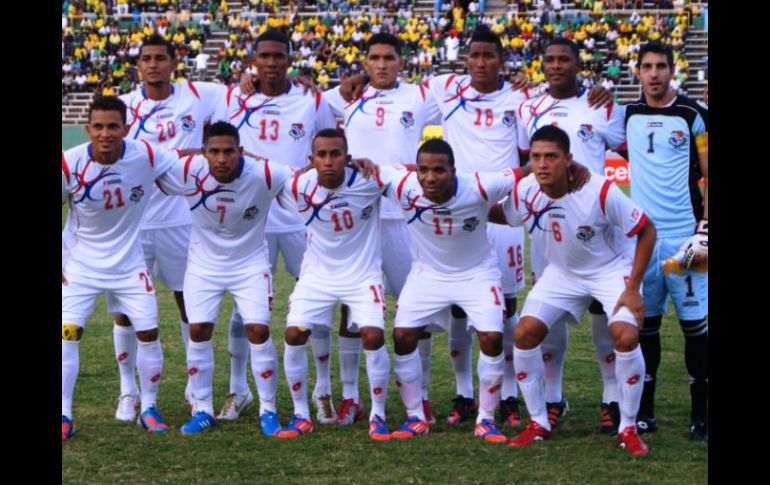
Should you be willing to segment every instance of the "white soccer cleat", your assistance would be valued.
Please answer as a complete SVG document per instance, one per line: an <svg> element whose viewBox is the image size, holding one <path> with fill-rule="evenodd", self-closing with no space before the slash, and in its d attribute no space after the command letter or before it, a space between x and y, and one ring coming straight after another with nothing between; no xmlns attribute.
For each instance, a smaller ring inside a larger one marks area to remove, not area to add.
<svg viewBox="0 0 770 485"><path fill-rule="evenodd" d="M128 394L120 396L117 409L114 417L119 421L130 422L135 421L140 405L139 397L137 395Z"/></svg>
<svg viewBox="0 0 770 485"><path fill-rule="evenodd" d="M252 404L253 400L253 396L250 390L244 395L239 395L232 393L227 395L225 403L217 419L228 421L233 421L237 420L242 412Z"/></svg>
<svg viewBox="0 0 770 485"><path fill-rule="evenodd" d="M328 394L320 395L313 394L313 399L317 412L317 419L320 424L334 424L337 420L337 415L333 405L332 396Z"/></svg>

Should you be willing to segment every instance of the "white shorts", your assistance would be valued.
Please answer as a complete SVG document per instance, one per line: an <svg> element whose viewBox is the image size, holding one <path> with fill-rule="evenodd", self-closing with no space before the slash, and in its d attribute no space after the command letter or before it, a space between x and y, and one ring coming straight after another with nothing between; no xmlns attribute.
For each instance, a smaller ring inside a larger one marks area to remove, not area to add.
<svg viewBox="0 0 770 485"><path fill-rule="evenodd" d="M136 331L145 331L157 328L157 303L154 290L152 276L149 271L139 268L135 271L121 275L106 275L102 278L85 277L71 271L65 275L69 283L62 286L62 323L74 324L83 327L91 314L98 296L104 291L108 302L112 301L117 306L129 317Z"/></svg>
<svg viewBox="0 0 770 485"><path fill-rule="evenodd" d="M384 274L385 292L398 298L402 290L412 266L412 253L409 232L405 219L381 219L381 237L382 267Z"/></svg>
<svg viewBox="0 0 770 485"><path fill-rule="evenodd" d="M384 319L386 312L386 305L383 286L380 274L368 274L356 281L340 281L330 277L318 275L306 270L295 286L288 303L287 326L305 327L312 330L313 326L331 327L333 321L336 304L341 303L349 307L348 329L354 332L359 331L361 327L375 327L384 330Z"/></svg>
<svg viewBox="0 0 770 485"><path fill-rule="evenodd" d="M187 265L188 252L191 230L191 224L160 229L150 229L140 231L141 241L147 267L153 270L153 274L169 289L177 292L183 290L184 278Z"/></svg>
<svg viewBox="0 0 770 485"><path fill-rule="evenodd" d="M631 271L631 266L608 269L589 278L583 278L564 273L552 265L548 265L542 275L528 295L521 313L521 317L530 316L537 318L542 321L549 327L558 320L557 316L549 316L540 309L543 303L548 306L557 308L565 312L564 316L570 317L572 323L579 323L583 315L595 298L600 302L608 316L608 324L617 321L629 323L638 326L638 322L628 308L624 306L620 308L616 315L611 314L626 285L626 281Z"/></svg>
<svg viewBox="0 0 770 485"><path fill-rule="evenodd" d="M501 281L504 295L512 297L525 288L524 249L525 240L523 228L497 224L487 224L487 237L497 258L501 275Z"/></svg>
<svg viewBox="0 0 770 485"><path fill-rule="evenodd" d="M265 267L263 271L218 275L204 275L187 272L184 282L185 306L189 323L216 323L221 301L226 291L230 292L233 296L237 310L245 323L269 324L271 316L272 304L272 277Z"/></svg>
<svg viewBox="0 0 770 485"><path fill-rule="evenodd" d="M477 332L502 332L505 307L504 296L498 269L492 270L480 270L469 279L446 281L430 278L415 271L410 272L397 305L394 326L396 328L413 328L426 326L428 330L447 331L449 308L452 304L460 306L468 316L468 328L474 327Z"/></svg>
<svg viewBox="0 0 770 485"><path fill-rule="evenodd" d="M291 274L296 278L300 276L301 265L306 246L306 239L305 230L285 233L266 233L265 236L268 246L271 270L274 275L278 270L278 256L279 252L283 254L283 266L285 271Z"/></svg>

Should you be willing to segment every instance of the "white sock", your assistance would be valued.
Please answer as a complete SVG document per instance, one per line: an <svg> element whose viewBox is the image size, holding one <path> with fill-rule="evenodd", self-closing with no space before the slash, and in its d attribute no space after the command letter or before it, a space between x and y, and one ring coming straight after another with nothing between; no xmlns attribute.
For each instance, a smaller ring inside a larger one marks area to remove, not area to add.
<svg viewBox="0 0 770 485"><path fill-rule="evenodd" d="M277 412L276 403L277 381L277 355L271 336L263 344L250 344L251 354L251 366L253 375L255 380L260 402L260 416L266 411Z"/></svg>
<svg viewBox="0 0 770 485"><path fill-rule="evenodd" d="M417 416L420 420L425 421L425 417L422 404L421 383L421 376L422 370L418 352L416 350L410 354L404 355L394 354L394 371L398 388L408 416Z"/></svg>
<svg viewBox="0 0 770 485"><path fill-rule="evenodd" d="M500 399L504 400L510 397L518 398L518 389L516 381L516 377L515 368L513 360L514 332L519 320L519 315L516 311L513 316L504 320L503 335L504 372L503 377Z"/></svg>
<svg viewBox="0 0 770 485"><path fill-rule="evenodd" d="M314 328L310 336L310 341L316 369L316 379L313 396L327 395L331 395L331 389L330 370L331 362L330 357L332 349L332 341L330 332L327 330L319 330Z"/></svg>
<svg viewBox="0 0 770 485"><path fill-rule="evenodd" d="M141 407L141 413L156 403L158 390L163 367L163 356L162 347L159 337L151 342L146 342L138 341L137 356L137 368L139 376Z"/></svg>
<svg viewBox="0 0 770 485"><path fill-rule="evenodd" d="M343 399L352 399L356 402L359 402L358 381L359 377L360 355L362 346L360 338L351 338L339 336L338 346L340 366L340 376L343 386Z"/></svg>
<svg viewBox="0 0 770 485"><path fill-rule="evenodd" d="M563 368L565 356L567 350L568 334L567 323L563 320L556 322L549 330L547 335L540 345L544 366L544 393L546 402L559 402L563 399L562 384Z"/></svg>
<svg viewBox="0 0 770 485"><path fill-rule="evenodd" d="M211 340L203 342L198 342L190 341L188 345L187 356L187 362L190 387L193 398L193 413L203 411L212 416L214 415L213 406L213 389L214 357L213 346Z"/></svg>
<svg viewBox="0 0 770 485"><path fill-rule="evenodd" d="M185 350L185 353L187 353L189 345L190 339L190 333L189 324L184 322L185 321L180 320L180 330ZM191 396L192 394L190 379L189 373L188 376L185 389L185 397ZM189 403L192 405L192 402Z"/></svg>
<svg viewBox="0 0 770 485"><path fill-rule="evenodd" d="M629 352L623 352L615 351L616 359L615 363L618 385L620 414L621 416L619 429L622 432L627 426L636 425L636 416L640 405L643 389L645 370L645 363L641 349L638 344L635 349Z"/></svg>
<svg viewBox="0 0 770 485"><path fill-rule="evenodd" d="M306 345L302 345L292 346L285 343L284 362L284 369L294 406L294 414L309 419L311 416L309 411L306 386L307 386L307 375L308 365L306 351Z"/></svg>
<svg viewBox="0 0 770 485"><path fill-rule="evenodd" d="M79 341L68 341L62 340L62 415L72 419L72 404L75 384L79 373Z"/></svg>
<svg viewBox="0 0 770 485"><path fill-rule="evenodd" d="M136 383L136 376L137 338L133 327L126 327L115 324L113 328L113 337L116 360L117 359L120 379L121 396L126 395L139 395L139 390Z"/></svg>
<svg viewBox="0 0 770 485"><path fill-rule="evenodd" d="M501 387L504 371L504 355L502 352L496 356L492 357L480 352L477 369L479 380L479 408L476 423L480 423L484 419L489 419L494 420L494 414L500 400Z"/></svg>
<svg viewBox="0 0 770 485"><path fill-rule="evenodd" d="M418 349L421 361L422 371L421 385L422 397L423 400L429 400L430 373L431 369L432 347L433 339L431 334L431 337L426 339L418 339Z"/></svg>
<svg viewBox="0 0 770 485"><path fill-rule="evenodd" d="M616 378L615 361L615 353L613 343L608 324L608 318L606 314L598 315L591 314L590 317L592 328L592 335L596 357L599 365L604 387L602 402L607 403L614 402L618 402L618 382Z"/></svg>
<svg viewBox="0 0 770 485"><path fill-rule="evenodd" d="M461 395L466 398L474 398L473 384L472 361L472 354L473 334L467 330L467 317L458 318L454 317L450 317L449 336L449 347L452 365L455 373L457 394Z"/></svg>
<svg viewBox="0 0 770 485"><path fill-rule="evenodd" d="M524 350L514 347L514 364L518 372L517 377L519 386L532 420L536 422L549 431L551 428L546 407L546 401L544 395L544 384L543 379L544 365L540 346L528 350Z"/></svg>
<svg viewBox="0 0 770 485"><path fill-rule="evenodd" d="M247 378L247 370L249 351L250 346L246 334L244 323L237 312L233 312L230 322L228 348L230 355L230 393L234 393L240 395L246 395L249 389Z"/></svg>
<svg viewBox="0 0 770 485"><path fill-rule="evenodd" d="M367 374L369 381L372 406L370 414L370 421L376 415L380 416L384 421L385 417L385 405L387 397L390 372L390 367L389 356L385 345L376 350L365 350Z"/></svg>

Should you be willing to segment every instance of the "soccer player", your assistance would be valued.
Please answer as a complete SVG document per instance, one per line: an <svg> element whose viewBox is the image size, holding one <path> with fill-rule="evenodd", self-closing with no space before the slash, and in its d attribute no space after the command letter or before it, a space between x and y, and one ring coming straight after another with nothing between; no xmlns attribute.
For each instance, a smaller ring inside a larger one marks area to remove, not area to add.
<svg viewBox="0 0 770 485"><path fill-rule="evenodd" d="M185 304L190 320L190 342L187 348L187 364L193 408L192 417L180 430L184 434L199 433L215 425L212 390L214 363L212 336L222 296L227 290L232 294L244 322L245 333L250 345L252 370L259 394L260 404L260 421L263 434L273 437L280 428L276 409L277 361L275 349L269 331L272 295L272 281L264 236L265 224L272 201L292 174L287 166L243 156L237 127L220 120L204 129L202 155L191 155L169 173L159 185L166 193L184 195L190 208L193 224L187 269L184 280L184 290L188 297Z"/></svg>
<svg viewBox="0 0 770 485"><path fill-rule="evenodd" d="M706 319L708 311L708 110L704 105L684 96L678 96L668 87L674 72L673 54L670 47L653 41L642 46L639 55L640 77L643 92L640 99L626 106L625 122L627 131L632 198L654 219L658 228L658 237L652 259L644 278L645 320L639 337L647 368L641 405L637 422L640 431L654 431L657 427L653 406L657 371L661 355L659 329L670 295L685 338L685 363L690 376L691 410L691 440L708 441L708 323ZM668 258L674 258L670 274L663 265ZM703 196L697 184L701 176L704 180Z"/></svg>
<svg viewBox="0 0 770 485"><path fill-rule="evenodd" d="M510 192L518 176L517 171L510 169L497 173L461 174L455 171L453 151L448 143L439 139L429 139L418 150L416 171L408 172L389 185L386 195L399 204L408 223L414 248L415 259L399 300L394 327L395 350L394 367L398 387L408 414L401 427L392 433L392 438L405 439L428 433L429 427L422 407L420 385L422 370L416 350L418 337L427 326L445 331L447 309L452 305L459 305L469 314L468 325L476 331L480 345L478 372L481 392L475 434L489 442L503 442L507 440L494 423L494 413L498 405L504 369L504 356L502 351L504 302L497 260L487 239L486 222L490 207Z"/></svg>
<svg viewBox="0 0 770 485"><path fill-rule="evenodd" d="M332 324L335 306L339 302L349 306L348 327L360 332L365 353L372 402L369 436L375 440L389 440L385 411L389 377L389 358L384 343L385 298L382 286L379 215L383 183L376 177L366 181L357 171L345 167L351 159L344 134L340 129L320 130L313 139L311 160L313 169L301 175L297 175L280 196L281 204L294 209L304 219L308 234L308 245L302 264L300 277L290 297L285 336L284 369L294 405L294 416L287 427L276 435L282 438L294 438L313 430L307 400L307 359L305 346L310 333L327 328Z"/></svg>
<svg viewBox="0 0 770 485"><path fill-rule="evenodd" d="M311 152L311 141L315 133L322 129L336 127L336 120L320 92L305 92L288 81L286 72L291 63L289 39L278 30L266 30L255 42L255 62L258 73L258 90L252 87L252 94L247 94L238 87L227 91L228 121L237 127L245 150L271 160L277 160L303 167ZM305 228L301 217L273 202L265 227L272 274L278 270L278 254L282 253L285 270L298 279L306 243ZM219 419L235 419L252 400L246 377L246 362L249 347L242 344L246 339L243 328L243 321L236 307L230 323L231 384L228 397ZM330 370L331 338L320 331L312 333L311 340L317 375L313 396L320 423L333 423L336 419L331 393Z"/></svg>
<svg viewBox="0 0 770 485"><path fill-rule="evenodd" d="M108 300L120 306L133 321L132 339L139 342L135 357L141 385L139 422L151 432L164 432L168 427L163 421L156 405L156 400L163 364L163 357L157 322L157 306L151 274L142 257L140 241L140 223L149 202L149 192L156 180L172 168L177 158L162 151L154 151L149 144L125 139L128 129L126 125L126 105L116 97L97 97L89 107L87 131L90 141L62 152L62 203L67 202L69 206L68 218L63 232L62 291L62 441L68 440L74 431L72 420L72 400L79 367L79 346L85 324L99 295L105 291Z"/></svg>
<svg viewBox="0 0 770 485"><path fill-rule="evenodd" d="M530 157L533 173L516 184L512 197L503 204L505 217L510 225L527 225L533 242L550 263L528 295L522 310L522 317L516 330L514 356L518 382L531 417L529 426L519 435L508 442L509 446L520 447L550 437L551 429L543 387L544 364L540 344L554 323L567 317L578 322L594 299L600 301L609 318L608 323L614 347L621 429L618 439L621 447L631 454L644 455L650 451L637 434L635 420L643 387L644 361L638 341L639 325L643 318L644 306L640 292L643 275L651 256L656 234L655 227L643 212L610 181L595 173L585 186L573 193L567 193L569 181L567 171L572 161L569 137L559 128L547 124L532 135ZM632 238L638 236L635 247Z"/></svg>
<svg viewBox="0 0 770 485"><path fill-rule="evenodd" d="M530 138L541 126L554 125L565 131L569 137L572 155L578 161L588 166L592 172L604 176L605 154L608 147L616 151L625 145L625 131L622 111L611 102L603 109L597 110L590 107L587 98L587 89L580 87L577 80L580 64L577 46L569 40L558 38L546 46L543 59L543 68L549 87L548 92L526 100L517 111L518 146L521 153L529 153ZM604 388L601 403L602 433L614 435L618 433L619 416L614 346L607 325L608 318L598 300L589 308L595 352L603 380ZM562 393L562 375L567 346L568 332L566 322L560 321L553 325L542 345L542 350L545 361L545 395L551 426L555 425L559 417L565 415L569 408L567 402ZM533 282L539 278L547 264L537 246L533 245L530 252Z"/></svg>
<svg viewBox="0 0 770 485"><path fill-rule="evenodd" d="M138 66L144 83L135 90L120 97L128 107L128 139L147 141L154 146L170 149L186 149L199 148L204 126L211 121L225 118L226 87L212 83L186 81L173 83L171 77L176 65L173 46L160 35L152 35L143 41L138 61ZM156 275L166 287L172 290L180 313L180 326L185 348L189 340L189 329L182 292L189 240L191 219L183 198L164 194L153 185L147 188L148 210L142 225L141 244L148 270L157 262ZM121 378L121 393L115 418L124 422L134 419L138 392L135 380L136 344L130 322L118 306L107 303L110 313L120 313L115 318L114 337L115 353Z"/></svg>

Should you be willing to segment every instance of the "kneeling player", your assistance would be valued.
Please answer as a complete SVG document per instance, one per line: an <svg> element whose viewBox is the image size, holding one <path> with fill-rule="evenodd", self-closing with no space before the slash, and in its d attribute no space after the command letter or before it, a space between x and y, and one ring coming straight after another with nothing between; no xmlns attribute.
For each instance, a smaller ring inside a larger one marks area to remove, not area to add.
<svg viewBox="0 0 770 485"><path fill-rule="evenodd" d="M383 184L379 176L367 181L358 171L345 167L351 158L347 153L347 143L342 130L326 129L318 132L313 139L311 161L314 169L294 177L290 188L284 190L279 199L282 205L297 210L307 227L308 243L299 279L290 297L285 338L284 369L294 405L294 416L289 425L277 434L283 438L294 438L313 429L307 398L307 358L305 346L311 331L328 332L333 320L335 306L338 302L349 306L348 329L361 332L372 401L369 436L376 440L390 440L385 419L385 409L390 369L389 358L384 342L385 301L381 277L381 259L379 217Z"/></svg>
<svg viewBox="0 0 770 485"><path fill-rule="evenodd" d="M514 364L517 370L517 379L531 417L529 426L518 436L510 440L509 445L519 447L549 437L551 432L543 389L544 371L540 345L552 324L566 317L579 321L594 298L600 302L609 316L609 327L615 349L620 411L620 446L631 454L646 455L650 450L637 434L635 419L641 397L645 367L638 341L638 324L643 321L644 307L640 287L654 245L656 230L644 213L609 180L594 173L585 186L574 193L568 193L568 166L572 163L569 138L561 129L548 125L533 133L530 158L533 174L517 184L512 197L503 204L505 216L511 226L527 225L532 241L550 263L526 299L515 335ZM639 235L635 249L631 238Z"/></svg>
<svg viewBox="0 0 770 485"><path fill-rule="evenodd" d="M183 165L170 172L160 185L166 192L185 196L190 206L193 224L188 264L184 282L185 304L190 323L190 343L187 349L187 362L193 404L192 417L181 429L182 434L192 434L204 431L215 424L212 391L214 356L211 339L221 299L226 291L230 292L245 323L246 335L250 344L252 370L259 394L261 428L265 435L274 436L280 428L276 408L277 358L269 330L272 293L270 268L264 236L265 222L272 201L291 177L291 171L287 166L243 156L237 128L225 122L217 122L204 129L203 156L189 156Z"/></svg>

